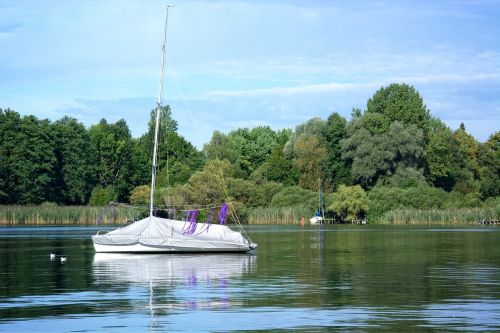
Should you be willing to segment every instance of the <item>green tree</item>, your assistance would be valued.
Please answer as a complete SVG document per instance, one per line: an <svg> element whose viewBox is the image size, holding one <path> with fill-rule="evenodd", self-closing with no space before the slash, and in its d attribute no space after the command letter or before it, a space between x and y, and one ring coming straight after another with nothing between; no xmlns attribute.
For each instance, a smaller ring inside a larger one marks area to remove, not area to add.
<svg viewBox="0 0 500 333"><path fill-rule="evenodd" d="M203 151L207 158L213 160L227 160L231 163L235 163L238 159L238 153L235 148L232 144L230 138L225 134L221 132L216 130L212 135L210 142L204 145Z"/></svg>
<svg viewBox="0 0 500 333"><path fill-rule="evenodd" d="M161 110L158 140L158 181L157 185L160 187L168 187L187 180L191 174L202 167L204 162L202 155L194 146L183 137L177 133L177 121L173 120L170 106L163 106ZM152 110L148 130L139 140L140 144L143 148L149 169L151 171L152 156L156 118L156 110Z"/></svg>
<svg viewBox="0 0 500 333"><path fill-rule="evenodd" d="M500 131L493 133L486 142L480 145L478 153L478 161L480 169L481 183L480 191L483 198L494 197L500 195Z"/></svg>
<svg viewBox="0 0 500 333"><path fill-rule="evenodd" d="M312 212L316 210L318 205L318 192L302 188L298 186L289 186L284 188L274 195L270 203L270 207L305 207Z"/></svg>
<svg viewBox="0 0 500 333"><path fill-rule="evenodd" d="M203 168L203 169L192 174L185 187L185 192L187 195L189 203L200 205L209 205L218 204L230 200L227 183L232 166L228 160L209 160Z"/></svg>
<svg viewBox="0 0 500 333"><path fill-rule="evenodd" d="M130 198L129 200L131 204L136 205L149 205L150 199L150 191L151 187L148 185L141 185L134 188L131 193Z"/></svg>
<svg viewBox="0 0 500 333"><path fill-rule="evenodd" d="M294 146L294 162L300 172L299 185L304 188L312 190L317 189L317 183L319 178L322 178L323 174L323 164L325 163L327 156L327 151L323 143L314 135L303 133L296 140Z"/></svg>
<svg viewBox="0 0 500 333"><path fill-rule="evenodd" d="M452 132L441 120L434 118L430 122L430 126L429 141L426 147L427 172L429 181L435 185L448 191L452 189L455 183L455 176L453 170L453 163L450 148L450 144L452 136Z"/></svg>
<svg viewBox="0 0 500 333"><path fill-rule="evenodd" d="M479 145L475 138L466 132L465 127L462 123L460 128L454 131L451 136L450 145L451 158L453 167L453 171L455 178L455 183L452 189L463 193L479 193L480 185L480 168L477 157L478 155Z"/></svg>
<svg viewBox="0 0 500 333"><path fill-rule="evenodd" d="M49 200L56 178L54 167L56 160L54 149L54 140L50 122L46 120L39 120L33 116L26 116L21 118L19 114L14 111L8 109L4 111L0 109L0 135L2 156L0 170L3 187L0 191L4 193L1 197L4 203L37 204Z"/></svg>
<svg viewBox="0 0 500 333"><path fill-rule="evenodd" d="M88 145L89 139L88 133L84 126L75 119L67 117L63 117L62 119L55 122L52 127L55 139L55 153L56 157L55 170L57 177L55 187L51 193L51 201L68 204L83 204L87 203L90 196L90 192L97 180L95 176L95 154L92 150L92 146Z"/></svg>
<svg viewBox="0 0 500 333"><path fill-rule="evenodd" d="M291 160L285 157L283 152L284 144L281 144L275 147L264 163L257 168L252 175L252 179L258 181L262 179L266 181L272 181L281 183L288 186L294 185L298 184L299 176L299 170Z"/></svg>
<svg viewBox="0 0 500 333"><path fill-rule="evenodd" d="M327 160L324 164L324 173L327 179L327 182L333 185L334 187L340 184L349 184L351 181L351 177L349 167L342 158L341 141L347 137L347 120L337 113L333 113L327 118L326 137Z"/></svg>
<svg viewBox="0 0 500 333"><path fill-rule="evenodd" d="M96 206L105 206L112 202L116 202L119 196L119 194L114 187L110 185L105 187L98 185L92 191L89 201L89 205Z"/></svg>
<svg viewBox="0 0 500 333"><path fill-rule="evenodd" d="M389 177L396 173L397 169L404 168L411 168L417 170L423 169L424 147L424 136L422 131L413 125L406 128L400 123L396 121L391 124L387 132L382 134L371 134L368 130L361 126L359 119L354 119L349 126L349 135L347 139L342 140L342 158L348 162L351 166L351 173L355 182L367 188L374 185L380 178Z"/></svg>
<svg viewBox="0 0 500 333"><path fill-rule="evenodd" d="M344 221L349 221L358 220L364 217L369 207L370 201L367 194L360 185L350 186L346 186L341 184L333 195L331 199L333 203L328 208L328 210L332 211Z"/></svg>
<svg viewBox="0 0 500 333"><path fill-rule="evenodd" d="M129 193L133 186L130 181L131 174L133 173L132 164L132 140L130 132L126 123L124 120L120 120L114 124L108 124L106 120L102 119L99 124L91 126L89 133L91 145L96 154L97 168L99 183L104 188L111 186L115 189L118 194L118 200L123 201L128 199Z"/></svg>
<svg viewBox="0 0 500 333"><path fill-rule="evenodd" d="M430 118L430 113L423 101L423 99L415 88L407 84L400 84L394 83L380 89L367 101L367 109L365 113L369 117L364 120L366 127L373 134L378 134L385 133L389 128L390 124L396 121L403 123L406 126L414 125L423 131L426 136L428 132L428 122Z"/></svg>

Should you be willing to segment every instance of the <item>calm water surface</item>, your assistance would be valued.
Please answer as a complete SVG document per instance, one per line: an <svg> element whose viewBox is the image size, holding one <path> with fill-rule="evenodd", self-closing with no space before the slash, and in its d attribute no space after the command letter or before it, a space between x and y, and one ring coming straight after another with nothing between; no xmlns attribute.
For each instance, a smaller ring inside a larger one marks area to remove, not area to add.
<svg viewBox="0 0 500 333"><path fill-rule="evenodd" d="M90 227L68 227L0 228L0 331L11 332L23 331L56 332L222 331L387 332L500 331L500 227L467 228L351 226L250 226L246 229L259 247L257 254L181 255L116 255L94 254L90 237L97 230ZM66 263L48 258L51 252L69 257Z"/></svg>

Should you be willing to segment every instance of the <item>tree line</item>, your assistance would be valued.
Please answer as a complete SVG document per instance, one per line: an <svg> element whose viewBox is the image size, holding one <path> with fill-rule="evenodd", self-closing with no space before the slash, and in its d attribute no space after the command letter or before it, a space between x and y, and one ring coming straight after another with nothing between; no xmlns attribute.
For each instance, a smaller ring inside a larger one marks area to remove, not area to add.
<svg viewBox="0 0 500 333"><path fill-rule="evenodd" d="M378 90L367 102L365 110L353 109L350 121L334 112L327 119L313 118L293 129L274 130L267 126L237 129L227 133L216 131L200 151L178 133L177 125L168 106L162 108L156 205L211 204L231 200L242 209L301 206L314 210L318 205L319 179L326 199L325 209L337 219L357 219L369 214L376 218L391 208L427 208L477 207L492 202L497 204L500 191L500 131L493 133L486 142L481 143L468 133L464 125L453 131L438 118L433 117L416 88L406 84L391 84ZM10 109L0 110L0 204L36 204L51 202L63 205L101 205L114 201L147 204L149 199L154 110L150 113L149 130L139 138L133 138L125 120L110 124L104 119L88 129L74 118L66 117L54 122L32 116L22 116Z"/></svg>

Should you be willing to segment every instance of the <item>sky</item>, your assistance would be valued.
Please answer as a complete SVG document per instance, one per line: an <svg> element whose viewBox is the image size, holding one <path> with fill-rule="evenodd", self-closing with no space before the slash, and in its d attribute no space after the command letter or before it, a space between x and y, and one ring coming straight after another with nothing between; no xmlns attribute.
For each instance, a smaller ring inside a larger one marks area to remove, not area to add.
<svg viewBox="0 0 500 333"><path fill-rule="evenodd" d="M10 108L24 115L30 114L55 121L66 115L77 119L88 127L104 118L111 122L124 118L135 138L146 132L150 112L155 106L158 93L160 60L166 4L175 5L169 12L164 104L171 104L174 119L179 122L179 133L199 148L209 141L214 130L226 132L242 127L269 126L274 129L292 128L314 117L326 118L335 111L349 120L353 108L365 109L367 100L380 88L394 82L412 84L420 93L431 112L454 130L463 122L468 132L483 143L500 125L500 0L380 1L298 1L293 0L243 1L134 1L130 0L42 1L0 0L0 109Z"/></svg>

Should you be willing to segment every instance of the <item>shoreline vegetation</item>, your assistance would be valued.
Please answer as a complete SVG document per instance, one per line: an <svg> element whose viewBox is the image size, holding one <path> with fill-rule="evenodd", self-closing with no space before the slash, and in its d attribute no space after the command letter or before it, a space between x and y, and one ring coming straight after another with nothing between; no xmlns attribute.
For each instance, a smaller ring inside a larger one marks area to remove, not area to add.
<svg viewBox="0 0 500 333"><path fill-rule="evenodd" d="M94 225L106 207L88 206L56 206L43 204L26 206L16 205L0 205L0 226L25 226L86 225ZM368 220L368 224L385 225L474 225L483 220L494 221L499 219L498 209L491 207L483 207L479 208L433 209L397 209L386 212L374 222ZM308 210L301 207L289 207L285 208L266 208L246 209L243 213L243 223L251 225L275 224L282 225L300 225L303 216L306 225L310 224ZM115 207L104 214L97 225L124 225L144 215L147 210L140 208Z"/></svg>
<svg viewBox="0 0 500 333"><path fill-rule="evenodd" d="M199 210L198 222L207 220L208 208L231 202L240 221L247 224L300 224L303 217L306 224L317 211L323 211L327 220L336 222L365 221L369 224L468 224L500 220L500 131L494 131L485 142L479 142L466 131L465 123L453 130L430 112L419 92L412 86L404 83L393 83L379 89L368 99L364 110L354 108L349 119L333 111L326 119L312 118L294 127L276 130L268 126L232 129L227 133L215 130L210 140L199 150L181 135L169 105L150 112L147 131L137 139L132 136L124 119L111 123L104 119L88 128L76 119L68 117L53 121L0 108L0 225L94 224L108 203L113 202L142 208L132 211L123 207L110 209L99 224L121 224L149 215L142 207L149 206L154 127L157 110L161 116L154 198L154 207L188 207ZM183 220L180 210L170 209L169 214ZM162 217L168 212L157 210Z"/></svg>

